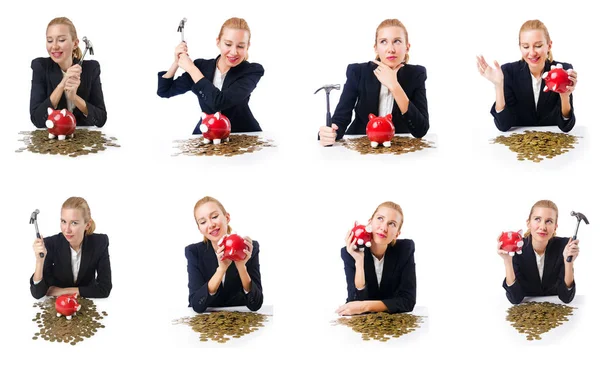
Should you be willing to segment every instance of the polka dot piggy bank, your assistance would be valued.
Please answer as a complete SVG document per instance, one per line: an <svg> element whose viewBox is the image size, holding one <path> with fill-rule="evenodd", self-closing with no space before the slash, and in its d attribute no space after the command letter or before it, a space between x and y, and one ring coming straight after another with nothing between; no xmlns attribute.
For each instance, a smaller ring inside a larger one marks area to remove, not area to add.
<svg viewBox="0 0 600 375"><path fill-rule="evenodd" d="M64 315L68 320L80 310L82 306L78 302L76 298L78 294L71 294L67 295L62 295L56 298L55 306L57 313L57 317Z"/></svg>
<svg viewBox="0 0 600 375"><path fill-rule="evenodd" d="M384 117L377 117L373 114L369 114L369 121L366 130L367 136L371 142L371 146L375 148L381 143L384 147L391 147L391 140L393 139L395 132L395 128L392 122L392 116L393 115L389 114Z"/></svg>
<svg viewBox="0 0 600 375"><path fill-rule="evenodd" d="M522 235L524 231L520 230L517 232L502 232L499 242L501 242L501 249L508 252L510 256L514 256L516 251L517 254L522 254L522 248L524 243Z"/></svg>
<svg viewBox="0 0 600 375"><path fill-rule="evenodd" d="M217 113L210 115L211 114L202 113L202 122L200 126L200 129L204 138L204 143L208 145L211 141L215 144L219 144L222 142L229 141L229 136L231 132L231 125L229 119L218 111Z"/></svg>
<svg viewBox="0 0 600 375"><path fill-rule="evenodd" d="M48 119L46 122L46 126L48 129L50 139L54 139L56 136L60 140L64 140L68 136L73 137L76 127L76 120L73 114L66 109L58 110L53 110L52 108L48 108Z"/></svg>
<svg viewBox="0 0 600 375"><path fill-rule="evenodd" d="M364 251L365 247L371 247L371 236L372 230L370 225L367 226L361 225L356 222L351 231L353 236L350 242L353 242L356 238L356 243L354 246L354 250Z"/></svg>
<svg viewBox="0 0 600 375"><path fill-rule="evenodd" d="M559 93L563 93L567 92L567 88L571 83L567 72L563 69L561 64L557 64L556 66L553 66L549 72L545 72L542 76L545 82L544 92L553 91Z"/></svg>
<svg viewBox="0 0 600 375"><path fill-rule="evenodd" d="M220 245L224 245L224 254L223 259L228 259L234 261L240 261L245 259L247 255L243 252L246 250L246 245L243 238L236 234L231 234L222 238L218 243Z"/></svg>

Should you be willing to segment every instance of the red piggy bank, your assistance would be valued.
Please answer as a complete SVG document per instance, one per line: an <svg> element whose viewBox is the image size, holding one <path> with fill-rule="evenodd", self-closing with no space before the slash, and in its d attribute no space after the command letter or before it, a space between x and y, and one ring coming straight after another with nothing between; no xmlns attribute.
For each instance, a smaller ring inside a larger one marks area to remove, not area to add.
<svg viewBox="0 0 600 375"><path fill-rule="evenodd" d="M563 69L561 64L557 64L556 66L552 68L549 72L545 72L542 77L545 81L546 85L543 90L544 92L553 91L559 93L563 93L567 92L567 88L571 83L567 72Z"/></svg>
<svg viewBox="0 0 600 375"><path fill-rule="evenodd" d="M200 126L200 129L204 138L204 143L207 144L211 142L211 141L215 144L219 144L223 141L229 141L229 136L231 132L231 125L229 119L225 116L218 112L213 115L209 115L205 113L202 113L202 122Z"/></svg>
<svg viewBox="0 0 600 375"><path fill-rule="evenodd" d="M352 237L351 242L356 239L356 243L354 246L354 250L364 251L365 247L371 247L371 236L372 230L370 225L367 226L359 225L356 221L351 231L353 236Z"/></svg>
<svg viewBox="0 0 600 375"><path fill-rule="evenodd" d="M247 255L243 252L246 250L246 245L243 238L236 234L231 234L223 237L218 243L220 245L224 245L224 254L223 259L228 259L234 261L240 261L245 259Z"/></svg>
<svg viewBox="0 0 600 375"><path fill-rule="evenodd" d="M510 256L514 256L515 252L518 254L522 254L522 248L524 243L522 235L524 231L520 230L517 232L511 232L513 231L506 232L502 232L499 242L501 242L501 249L508 252Z"/></svg>
<svg viewBox="0 0 600 375"><path fill-rule="evenodd" d="M76 126L76 120L73 114L69 111L65 109L59 110L53 110L52 108L48 108L48 120L46 121L46 125L48 129L50 139L54 139L56 136L60 140L64 140L68 136L74 137L73 136Z"/></svg>
<svg viewBox="0 0 600 375"><path fill-rule="evenodd" d="M80 310L82 306L78 302L76 298L78 294L72 294L68 295L62 295L56 298L55 306L57 313L57 317L64 315L68 320Z"/></svg>
<svg viewBox="0 0 600 375"><path fill-rule="evenodd" d="M380 143L385 147L391 147L391 140L393 139L395 132L395 128L392 122L392 116L393 115L389 114L384 117L377 117L372 114L369 114L369 121L366 130L367 136L371 142L371 147L377 147Z"/></svg>

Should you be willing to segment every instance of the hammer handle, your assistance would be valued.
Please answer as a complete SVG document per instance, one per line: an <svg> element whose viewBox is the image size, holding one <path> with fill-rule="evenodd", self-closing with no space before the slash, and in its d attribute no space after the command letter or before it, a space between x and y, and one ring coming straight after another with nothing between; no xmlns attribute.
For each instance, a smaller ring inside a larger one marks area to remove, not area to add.
<svg viewBox="0 0 600 375"><path fill-rule="evenodd" d="M38 231L36 234L36 236L39 240L41 237ZM44 254L43 253L39 253L39 257L42 258L44 258Z"/></svg>
<svg viewBox="0 0 600 375"><path fill-rule="evenodd" d="M568 256L566 261L569 263L573 261L572 260L573 256ZM575 235L572 237L573 241L577 239L577 235Z"/></svg>

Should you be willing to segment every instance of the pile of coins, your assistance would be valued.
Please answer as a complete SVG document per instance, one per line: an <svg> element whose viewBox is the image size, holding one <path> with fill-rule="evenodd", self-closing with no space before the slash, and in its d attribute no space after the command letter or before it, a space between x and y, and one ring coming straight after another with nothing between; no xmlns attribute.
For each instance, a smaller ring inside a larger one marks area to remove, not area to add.
<svg viewBox="0 0 600 375"><path fill-rule="evenodd" d="M176 324L184 323L190 325L194 331L200 333L200 341L208 341L209 339L220 343L225 343L232 338L239 338L250 333L255 331L264 326L263 324L266 320L266 315L249 312L239 312L222 311L200 314L193 317L188 317L180 319L174 322Z"/></svg>
<svg viewBox="0 0 600 375"><path fill-rule="evenodd" d="M55 306L56 298L48 298L45 300L32 305L41 309L32 320L37 323L39 330L32 338L34 340L41 338L47 341L68 343L75 345L83 340L92 336L101 328L106 328L100 322L104 317L108 315L104 310L101 315L96 311L96 307L93 301L85 298L79 297L78 302L81 306L80 310L68 320L65 316L58 317Z"/></svg>
<svg viewBox="0 0 600 375"><path fill-rule="evenodd" d="M512 326L516 328L519 333L525 333L527 336L527 340L540 340L542 334L561 325L568 320L567 316L572 315L574 308L569 306L547 302L528 302L513 306L507 310L508 314L506 320L510 322Z"/></svg>
<svg viewBox="0 0 600 375"><path fill-rule="evenodd" d="M68 137L64 140L53 139L49 139L47 130L24 131L18 133L25 137L19 140L24 142L25 146L18 149L14 152L22 152L26 150L34 153L60 155L67 155L71 157L75 157L99 152L104 150L108 147L121 147L115 142L118 138L112 137L108 138L100 131L84 129L77 129L74 134L73 138Z"/></svg>
<svg viewBox="0 0 600 375"><path fill-rule="evenodd" d="M391 314L383 312L370 314L353 316L348 318L344 317L337 319L334 324L344 325L352 328L354 331L362 334L362 339L366 341L371 339L383 342L387 341L392 337L396 338L411 332L420 327L419 323L422 323L422 317L410 314L403 313L399 314Z"/></svg>
<svg viewBox="0 0 600 375"><path fill-rule="evenodd" d="M398 155L418 151L427 148L434 148L433 143L419 138L395 136L391 141L391 147L386 147L380 146L373 148L370 141L367 136L363 136L363 137L344 139L340 141L342 145L352 150L354 150L362 154L391 154Z"/></svg>
<svg viewBox="0 0 600 375"><path fill-rule="evenodd" d="M544 132L527 130L523 133L514 133L509 136L499 136L492 140L492 144L502 144L509 147L509 149L517 154L517 159L521 161L526 159L538 163L545 158L550 159L554 157L565 153L572 149L577 142L577 137L564 133Z"/></svg>
<svg viewBox="0 0 600 375"><path fill-rule="evenodd" d="M229 157L254 152L266 147L275 147L272 140L263 140L258 138L260 136L240 134L231 134L228 142L222 142L216 145L212 143L203 144L204 137L200 137L175 141L177 145L173 147L180 149L179 153L173 154L173 156L184 155L211 156L222 156Z"/></svg>

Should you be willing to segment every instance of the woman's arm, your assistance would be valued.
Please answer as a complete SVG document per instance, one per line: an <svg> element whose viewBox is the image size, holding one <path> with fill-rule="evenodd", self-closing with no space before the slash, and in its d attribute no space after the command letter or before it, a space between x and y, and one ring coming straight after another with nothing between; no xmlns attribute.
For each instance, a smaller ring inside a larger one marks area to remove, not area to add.
<svg viewBox="0 0 600 375"><path fill-rule="evenodd" d="M426 92L425 82L427 78L426 70L423 66L421 71L419 71L416 76L417 86L416 90L411 95L410 101L399 84L392 92L395 100L401 112L403 121L413 136L417 138L421 138L425 136L429 129L428 106Z"/></svg>
<svg viewBox="0 0 600 375"><path fill-rule="evenodd" d="M259 245L257 241L252 241L252 246L251 255L248 261L244 264L235 263L241 278L244 291L246 294L246 306L252 311L257 311L262 307L263 301L263 296L261 279L259 257Z"/></svg>
<svg viewBox="0 0 600 375"><path fill-rule="evenodd" d="M407 247L402 249L402 251L408 251L410 254L406 263L393 275L399 279L392 298L383 299L381 302L387 307L387 311L391 313L409 312L413 310L416 303L416 276L414 256L415 248L414 242L409 240L404 240L408 245ZM376 308L379 310L367 310L370 311L384 311L380 305L375 304L370 308Z"/></svg>
<svg viewBox="0 0 600 375"><path fill-rule="evenodd" d="M96 276L92 284L84 286L79 286L78 294L87 298L107 298L110 294L112 287L111 269L108 249L109 247L109 240L107 235L94 235L95 244L94 245L95 251L99 251L100 255L94 267L95 269Z"/></svg>
<svg viewBox="0 0 600 375"><path fill-rule="evenodd" d="M364 251L354 257L349 254L345 246L341 251L341 256L343 260L347 284L347 290L348 296L346 302L365 300L368 296L368 286L366 283L364 273Z"/></svg>
<svg viewBox="0 0 600 375"><path fill-rule="evenodd" d="M218 296L222 288L221 283L227 268L218 266L214 273L208 274L205 268L201 266L199 259L201 250L201 246L206 246L202 244L194 244L190 245L185 248L185 255L187 259L188 282L189 296L189 302L194 311L200 313L204 312ZM211 284L210 289L208 284Z"/></svg>
<svg viewBox="0 0 600 375"><path fill-rule="evenodd" d="M47 119L47 108L56 108L63 94L66 77L62 79L58 86L55 88L49 96L46 90L48 84L45 67L43 65L44 58L38 58L33 60L31 64L32 71L32 84L30 96L30 114L32 123L38 128L46 128L45 122Z"/></svg>
<svg viewBox="0 0 600 375"><path fill-rule="evenodd" d="M521 285L519 281L520 275L520 266L518 262L518 256L520 257L520 255L511 256L505 255L509 258L504 261L505 266L506 276L503 282L503 286L506 291L506 295L508 300L513 304L517 304L521 303L524 297L524 293L522 289Z"/></svg>
<svg viewBox="0 0 600 375"><path fill-rule="evenodd" d="M77 95L71 100L75 103L76 108L74 112L79 111L82 115L77 117L84 123L78 125L102 127L104 126L107 120L107 113L103 95L102 86L100 77L101 71L99 63L93 60L84 62L87 76L91 77L91 85L88 98L86 100Z"/></svg>
<svg viewBox="0 0 600 375"><path fill-rule="evenodd" d="M203 76L198 81L193 84L191 89L209 109L210 113L220 112L236 106L244 102L251 94L264 74L264 69L260 64L252 63L248 63L242 76L237 79L230 85L222 90L217 89L210 80ZM232 74L230 71L228 74Z"/></svg>
<svg viewBox="0 0 600 375"><path fill-rule="evenodd" d="M352 118L352 113L357 103L359 90L358 89L361 76L361 71L360 73L361 65L359 64L350 64L347 68L346 75L347 79L345 83L338 103L332 117L332 124L337 125L337 132L336 139L338 140L342 139Z"/></svg>
<svg viewBox="0 0 600 375"><path fill-rule="evenodd" d="M54 284L53 271L53 253L48 252L46 246L51 247L50 243L42 238L35 240L33 246L36 263L34 273L30 279L30 292L34 298L39 299L46 295L48 289ZM44 254L43 259L39 255L40 253Z"/></svg>

